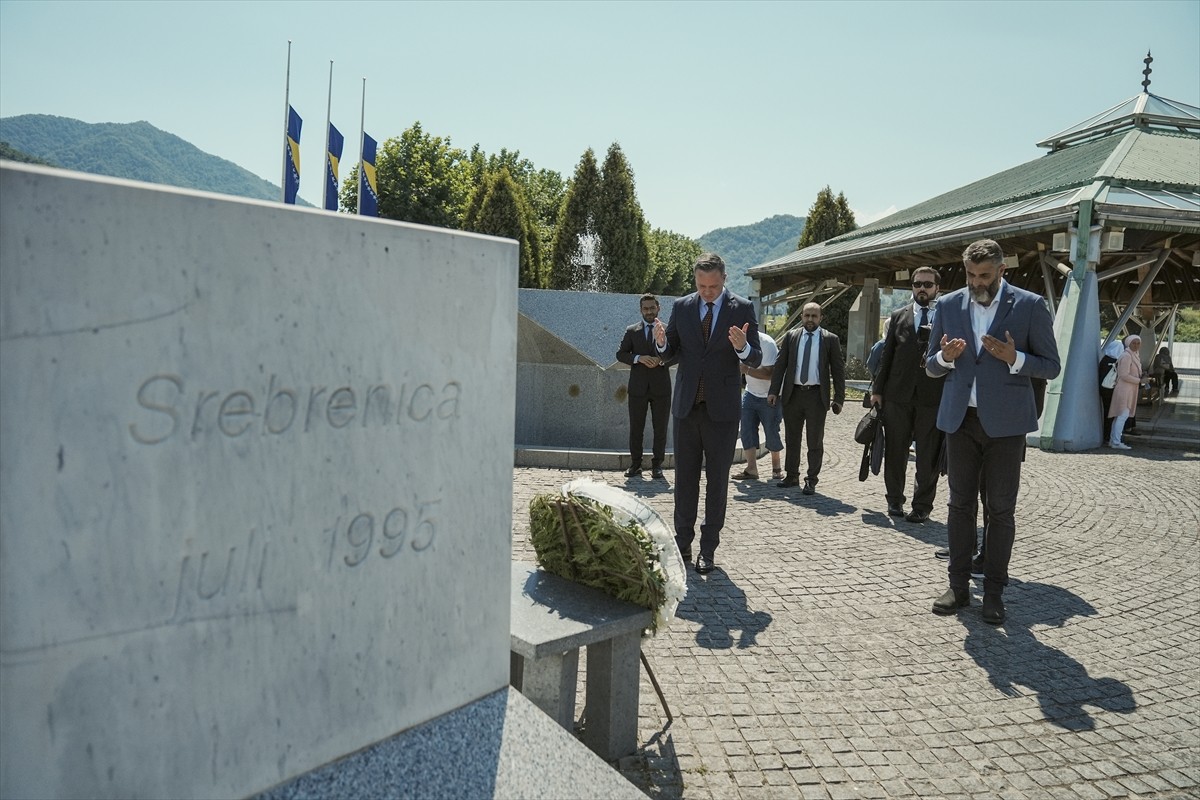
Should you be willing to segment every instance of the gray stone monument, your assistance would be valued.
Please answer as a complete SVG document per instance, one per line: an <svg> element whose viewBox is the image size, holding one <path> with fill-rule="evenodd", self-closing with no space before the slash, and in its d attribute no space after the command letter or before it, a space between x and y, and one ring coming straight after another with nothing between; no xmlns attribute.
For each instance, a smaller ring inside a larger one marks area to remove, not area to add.
<svg viewBox="0 0 1200 800"><path fill-rule="evenodd" d="M532 450L542 448L578 451L599 450L628 455L629 433L627 398L629 368L615 359L627 325L639 321L639 295L592 292L520 289L518 302L519 318L516 441L518 447ZM675 297L659 297L663 322L669 321ZM644 443L647 454L652 446L652 424L647 420ZM668 433L668 451L673 451L672 438ZM588 466L585 457L575 466Z"/></svg>
<svg viewBox="0 0 1200 800"><path fill-rule="evenodd" d="M0 797L233 797L253 794L483 700L502 712L492 747L477 747L493 793L519 793L501 758L504 709L522 701L508 696L511 482L514 433L517 249L511 241L4 163L0 170L0 708ZM397 758L443 782L449 765L413 761L402 740L390 739Z"/></svg>

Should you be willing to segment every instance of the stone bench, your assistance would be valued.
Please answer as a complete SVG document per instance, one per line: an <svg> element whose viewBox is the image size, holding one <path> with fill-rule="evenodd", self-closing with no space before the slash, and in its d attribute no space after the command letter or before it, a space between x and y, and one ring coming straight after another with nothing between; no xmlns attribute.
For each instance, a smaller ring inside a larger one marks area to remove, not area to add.
<svg viewBox="0 0 1200 800"><path fill-rule="evenodd" d="M539 570L532 563L512 562L510 684L569 732L573 728L580 647L587 647L584 743L602 758L612 761L635 752L638 741L639 657L641 632L650 625L653 615L651 610L615 599L600 591Z"/></svg>

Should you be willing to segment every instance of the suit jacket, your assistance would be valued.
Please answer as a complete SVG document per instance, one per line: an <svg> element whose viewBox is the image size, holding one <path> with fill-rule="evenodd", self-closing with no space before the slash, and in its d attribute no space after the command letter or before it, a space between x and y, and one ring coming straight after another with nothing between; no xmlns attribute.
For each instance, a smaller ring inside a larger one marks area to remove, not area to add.
<svg viewBox="0 0 1200 800"><path fill-rule="evenodd" d="M883 396L885 404L889 401L925 407L936 407L940 404L944 381L939 378L931 378L921 364L928 347L920 345L915 327L916 319L912 304L908 304L892 313L888 332L884 342L879 368L874 378L871 391ZM932 320L936 320L936 311L930 315Z"/></svg>
<svg viewBox="0 0 1200 800"><path fill-rule="evenodd" d="M981 349L976 351L967 289L963 288L944 296L938 303L927 356L927 373L933 377L945 376L945 384L938 414L938 428L947 433L956 432L961 425L968 407L972 383L977 381L977 412L984 431L990 438L1021 435L1037 429L1038 417L1032 378L1053 379L1060 372L1060 361L1050 314L1041 296L1004 283L994 321L986 333L1003 341L1011 333L1017 350L1026 354L1024 363L1018 374L1010 374L1009 365ZM937 359L943 334L951 339L961 338L967 342L967 348L950 369L943 367Z"/></svg>
<svg viewBox="0 0 1200 800"><path fill-rule="evenodd" d="M818 363L819 367L818 376L822 401L827 407L831 402L845 403L845 367L841 352L839 338L831 332L821 329ZM796 368L803 354L799 349L804 327L797 327L789 330L779 348L780 352L773 371L770 394L779 396L785 406L793 390Z"/></svg>
<svg viewBox="0 0 1200 800"><path fill-rule="evenodd" d="M660 356L652 337L648 340L645 334L645 323L639 322L627 327L616 355L617 360L631 366L628 384L629 395L669 396L671 392L671 381L668 362L653 368L634 363L634 356Z"/></svg>
<svg viewBox="0 0 1200 800"><path fill-rule="evenodd" d="M677 300L674 304L666 332L666 349L662 356L677 362L675 393L672 402L672 415L685 418L693 409L700 377L704 376L707 411L713 422L740 421L742 377L738 366L742 363L728 338L728 329L732 326L740 327L748 322L747 341L752 351L743 363L756 368L761 362L762 354L759 344L757 319L750 301L726 290L719 314L713 321L708 344L704 344L700 316L701 299L695 292Z"/></svg>

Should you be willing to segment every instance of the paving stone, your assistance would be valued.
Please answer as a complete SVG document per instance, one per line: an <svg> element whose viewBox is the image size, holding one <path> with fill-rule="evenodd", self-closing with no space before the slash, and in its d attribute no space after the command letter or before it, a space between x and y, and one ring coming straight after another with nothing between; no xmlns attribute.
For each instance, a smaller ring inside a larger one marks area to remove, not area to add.
<svg viewBox="0 0 1200 800"><path fill-rule="evenodd" d="M1005 624L994 628L979 620L980 586L973 583L973 605L951 618L932 615L928 605L945 589L946 567L931 554L945 544L946 486L942 479L932 522L919 526L886 518L882 479L856 480L860 449L852 444L853 414L828 418L821 484L815 497L787 494L769 483L731 484L727 521L713 574L688 576L689 594L672 625L642 644L676 719L668 726L648 678L640 684L639 733L646 764L651 797L708 800L749 798L914 797L1034 800L1044 798L1193 797L1200 786L1200 628L1194 620L1200 581L1200 454L1142 448L1129 452L1048 453L1030 447L1023 469ZM514 557L535 560L528 539L528 502L574 478L587 477L631 488L671 524L674 479L626 483L618 472L521 468L513 471ZM1139 533L1151 517L1156 521L1152 535Z"/></svg>

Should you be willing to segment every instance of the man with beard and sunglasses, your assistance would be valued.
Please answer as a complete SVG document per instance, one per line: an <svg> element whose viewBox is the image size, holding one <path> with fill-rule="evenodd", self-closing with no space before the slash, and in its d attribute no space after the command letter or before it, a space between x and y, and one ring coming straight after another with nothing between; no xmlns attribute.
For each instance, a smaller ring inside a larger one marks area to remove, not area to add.
<svg viewBox="0 0 1200 800"><path fill-rule="evenodd" d="M985 239L970 244L962 255L967 286L943 297L934 320L925 368L930 377L946 378L937 418L938 428L947 434L949 589L933 603L933 613L949 615L971 604L969 587L982 473L986 470L985 497L989 516L985 549L982 621L1001 625L1006 614L1002 598L1015 534L1014 514L1027 433L1036 429L1038 416L1032 378L1053 379L1060 372L1060 361L1050 313L1041 296L1012 286L1004 280L1004 254L998 242Z"/></svg>
<svg viewBox="0 0 1200 800"><path fill-rule="evenodd" d="M921 524L925 523L933 510L939 476L938 465L944 434L936 427L944 380L927 376L925 360L934 317L940 279L939 273L931 267L920 267L912 276L913 303L896 310L890 317L878 371L872 384L870 402L879 408L886 436L884 476L888 515ZM905 488L910 445L915 442L916 470L911 512L904 516Z"/></svg>

